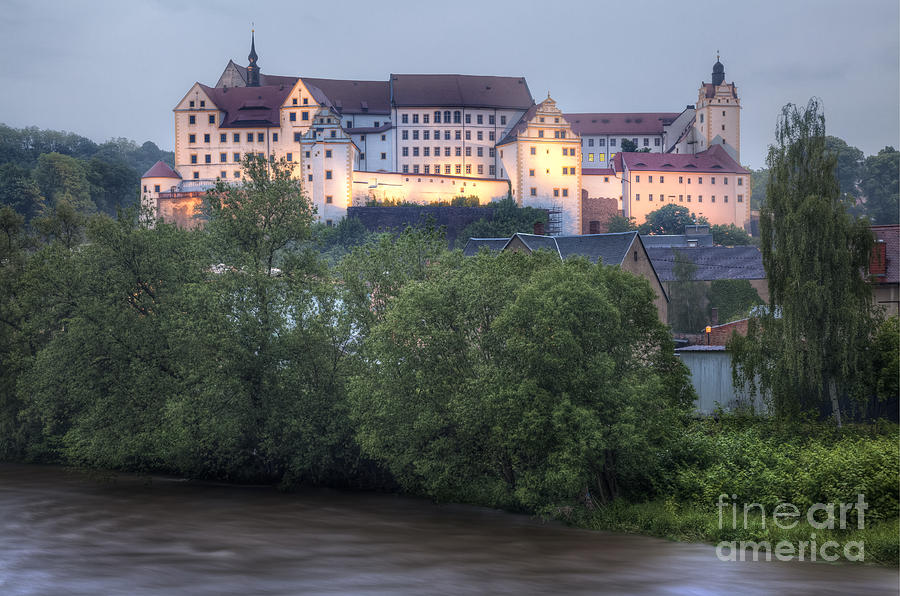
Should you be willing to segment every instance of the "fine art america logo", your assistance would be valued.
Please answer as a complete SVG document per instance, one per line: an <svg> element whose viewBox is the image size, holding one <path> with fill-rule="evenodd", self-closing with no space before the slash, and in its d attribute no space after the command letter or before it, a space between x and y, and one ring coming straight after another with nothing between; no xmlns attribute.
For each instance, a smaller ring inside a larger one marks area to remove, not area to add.
<svg viewBox="0 0 900 596"><path fill-rule="evenodd" d="M864 494L858 494L857 503L815 503L805 511L805 520L810 526L809 540L781 540L774 544L767 540L758 541L720 541L716 548L717 557L722 561L771 560L773 555L779 562L795 559L802 561L836 561L842 557L849 561L864 561L864 541L847 541L842 545L832 539L817 544L815 530L845 530L855 522L857 529L863 529L865 522L864 512L868 507ZM784 531L796 528L803 517L803 512L794 504L785 502L777 504L770 512L760 503L742 503L742 515L735 495L721 494L717 502L719 529L725 529L728 524L734 530L748 530L754 523L747 515L758 513L762 531L766 529L767 520Z"/></svg>

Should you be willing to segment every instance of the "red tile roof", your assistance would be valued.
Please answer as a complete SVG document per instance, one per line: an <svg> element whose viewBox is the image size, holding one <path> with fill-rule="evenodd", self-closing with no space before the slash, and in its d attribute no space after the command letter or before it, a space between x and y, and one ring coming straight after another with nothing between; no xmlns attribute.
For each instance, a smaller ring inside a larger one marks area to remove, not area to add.
<svg viewBox="0 0 900 596"><path fill-rule="evenodd" d="M876 276L875 283L894 284L900 283L900 225L877 225L871 227L876 239L876 251L880 252L879 244L884 246L883 256L885 260L881 263L870 263L870 270L874 273L883 269L884 274Z"/></svg>
<svg viewBox="0 0 900 596"><path fill-rule="evenodd" d="M582 175L615 176L615 171L611 168L582 168Z"/></svg>
<svg viewBox="0 0 900 596"><path fill-rule="evenodd" d="M749 174L749 171L740 166L721 145L713 145L710 149L694 154L621 152L616 154L616 160L621 156L627 169L638 171L667 171L688 172Z"/></svg>
<svg viewBox="0 0 900 596"><path fill-rule="evenodd" d="M482 76L450 74L390 74L391 94L394 105L398 107L426 107L441 106L516 109L526 110L534 103L525 79L520 77Z"/></svg>
<svg viewBox="0 0 900 596"><path fill-rule="evenodd" d="M681 113L652 113L569 113L564 115L570 123L573 131L582 136L596 135L663 134L663 125L668 125L678 117Z"/></svg>
<svg viewBox="0 0 900 596"><path fill-rule="evenodd" d="M325 103L337 109L341 114L391 114L390 87L388 81L369 81L313 78L301 77L303 82L314 96L321 103Z"/></svg>
<svg viewBox="0 0 900 596"><path fill-rule="evenodd" d="M292 85L272 85L253 87L213 88L201 84L200 86L219 110L226 112L220 128L262 127L280 126L280 108L292 89Z"/></svg>
<svg viewBox="0 0 900 596"><path fill-rule="evenodd" d="M153 166L142 175L142 178L172 178L181 179L181 176L163 161L157 161Z"/></svg>

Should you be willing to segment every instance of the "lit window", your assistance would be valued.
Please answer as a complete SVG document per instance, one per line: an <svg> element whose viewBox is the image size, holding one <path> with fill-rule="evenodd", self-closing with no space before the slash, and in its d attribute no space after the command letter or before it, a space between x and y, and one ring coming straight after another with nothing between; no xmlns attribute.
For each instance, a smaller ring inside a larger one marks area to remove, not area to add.
<svg viewBox="0 0 900 596"><path fill-rule="evenodd" d="M466 166L465 171L467 175L470 175L471 173L471 164L466 164Z"/></svg>
<svg viewBox="0 0 900 596"><path fill-rule="evenodd" d="M588 162L594 162L594 155L593 153L589 153L588 156Z"/></svg>

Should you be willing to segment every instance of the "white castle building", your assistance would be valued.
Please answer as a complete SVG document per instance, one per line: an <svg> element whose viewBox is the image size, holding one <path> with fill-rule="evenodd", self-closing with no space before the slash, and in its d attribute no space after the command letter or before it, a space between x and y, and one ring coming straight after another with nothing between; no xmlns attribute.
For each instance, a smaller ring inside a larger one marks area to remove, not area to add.
<svg viewBox="0 0 900 596"><path fill-rule="evenodd" d="M724 67L717 60L710 83L700 85L697 103L677 113L563 113L551 96L536 105L524 77L417 74L391 74L387 81L364 81L266 75L261 73L253 39L247 68L230 61L214 87L196 82L175 107L175 164L157 164L142 177L142 199L159 217L191 226L193 208L217 179L240 182L242 157L251 154L290 161L320 220L332 225L346 215L347 207L385 200L430 203L475 195L483 204L510 195L520 204L551 209L551 232L578 235L589 228L585 199L615 199L618 210L642 223L645 214L667 202L681 202L713 223L747 224L749 220L749 173L739 165L740 103L734 84L724 82ZM628 140L649 153L621 153L622 142Z"/></svg>

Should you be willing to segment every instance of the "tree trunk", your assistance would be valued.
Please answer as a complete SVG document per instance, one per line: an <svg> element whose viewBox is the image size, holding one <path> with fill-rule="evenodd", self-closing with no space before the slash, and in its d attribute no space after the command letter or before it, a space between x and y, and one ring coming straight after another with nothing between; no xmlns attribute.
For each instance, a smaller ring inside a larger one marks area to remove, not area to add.
<svg viewBox="0 0 900 596"><path fill-rule="evenodd" d="M836 383L834 379L830 378L828 382L828 389L830 397L833 414L836 422L837 428L841 429L842 425L840 410L837 393Z"/></svg>

